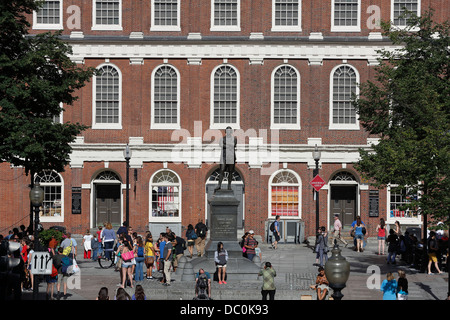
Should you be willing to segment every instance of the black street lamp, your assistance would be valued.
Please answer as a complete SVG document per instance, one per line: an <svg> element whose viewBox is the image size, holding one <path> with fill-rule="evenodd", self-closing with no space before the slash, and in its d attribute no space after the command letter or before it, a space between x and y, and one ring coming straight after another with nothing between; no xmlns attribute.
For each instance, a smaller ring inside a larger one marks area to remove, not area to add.
<svg viewBox="0 0 450 320"><path fill-rule="evenodd" d="M333 290L332 297L336 300L341 300L344 295L340 292L346 287L346 283L349 277L350 271L350 263L341 255L341 251L337 245L337 241L335 238L334 242L334 246L332 250L332 256L328 260L325 265L325 274L328 280L330 286Z"/></svg>
<svg viewBox="0 0 450 320"><path fill-rule="evenodd" d="M123 153L124 153L124 157L126 161L126 217L125 222L126 220L126 225L129 226L129 177L130 161L132 153L128 144L127 144L125 149Z"/></svg>
<svg viewBox="0 0 450 320"><path fill-rule="evenodd" d="M313 153L313 158L315 162L315 168L313 172L313 178L317 176L319 173L319 161L321 157L321 153L318 149L317 144ZM315 191L316 205L316 232L319 228L319 193L316 189Z"/></svg>
<svg viewBox="0 0 450 320"><path fill-rule="evenodd" d="M34 249L35 251L39 251L39 246L40 248L38 236L39 222L39 212L43 202L44 198L44 190L36 183L33 188L30 190L29 197L32 204L34 208ZM39 288L37 287L39 286L37 282L38 278L36 275L33 275L34 279L33 294L33 299L36 300L37 298Z"/></svg>

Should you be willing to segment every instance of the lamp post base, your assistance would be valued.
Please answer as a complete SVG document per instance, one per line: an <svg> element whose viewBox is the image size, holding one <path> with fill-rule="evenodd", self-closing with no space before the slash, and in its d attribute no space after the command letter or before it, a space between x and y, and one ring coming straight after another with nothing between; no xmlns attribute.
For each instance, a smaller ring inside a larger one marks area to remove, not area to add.
<svg viewBox="0 0 450 320"><path fill-rule="evenodd" d="M345 284L344 286L337 286L339 287L334 286L334 287L330 285L330 286L333 290L333 294L330 296L332 296L334 300L342 300L343 296L344 296L341 291L345 288Z"/></svg>

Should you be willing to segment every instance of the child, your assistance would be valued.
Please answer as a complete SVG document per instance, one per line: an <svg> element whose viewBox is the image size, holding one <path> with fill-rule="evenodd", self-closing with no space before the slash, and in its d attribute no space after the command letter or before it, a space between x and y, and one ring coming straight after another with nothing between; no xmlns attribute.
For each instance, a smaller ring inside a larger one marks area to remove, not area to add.
<svg viewBox="0 0 450 320"><path fill-rule="evenodd" d="M399 270L398 273L399 277L397 287L397 300L407 300L408 296L408 281L406 278L406 274L403 270Z"/></svg>
<svg viewBox="0 0 450 320"><path fill-rule="evenodd" d="M84 259L91 259L91 253L92 249L91 245L91 241L93 237L90 233L90 231L91 230L87 229L86 233L83 238L84 254Z"/></svg>
<svg viewBox="0 0 450 320"><path fill-rule="evenodd" d="M396 300L397 285L397 281L394 278L393 274L391 272L387 273L386 279L382 282L380 290L383 292L383 300Z"/></svg>

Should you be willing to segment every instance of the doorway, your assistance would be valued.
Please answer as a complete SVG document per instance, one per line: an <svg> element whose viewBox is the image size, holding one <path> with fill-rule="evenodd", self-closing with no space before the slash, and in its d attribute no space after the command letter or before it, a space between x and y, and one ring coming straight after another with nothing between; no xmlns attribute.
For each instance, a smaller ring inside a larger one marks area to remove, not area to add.
<svg viewBox="0 0 450 320"><path fill-rule="evenodd" d="M95 225L101 225L105 222L110 222L114 228L121 225L121 184L95 184Z"/></svg>
<svg viewBox="0 0 450 320"><path fill-rule="evenodd" d="M333 218L335 214L338 214L343 227L350 227L353 221L355 221L357 212L356 208L357 202L357 185L349 185L341 186L331 185L330 208L330 213L331 215L330 220L332 224L334 220Z"/></svg>

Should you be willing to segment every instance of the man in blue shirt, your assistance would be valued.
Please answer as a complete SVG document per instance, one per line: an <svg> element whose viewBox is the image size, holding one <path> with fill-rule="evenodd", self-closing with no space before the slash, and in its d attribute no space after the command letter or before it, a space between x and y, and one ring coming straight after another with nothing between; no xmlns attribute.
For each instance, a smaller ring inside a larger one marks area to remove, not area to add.
<svg viewBox="0 0 450 320"><path fill-rule="evenodd" d="M277 214L276 219L274 222L273 239L275 239L275 240L272 244L272 248L275 249L277 249L277 244L280 239L280 219L281 219L279 215L278 216Z"/></svg>

